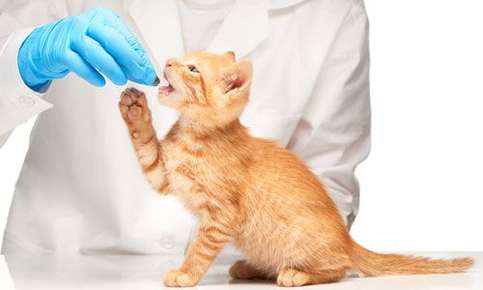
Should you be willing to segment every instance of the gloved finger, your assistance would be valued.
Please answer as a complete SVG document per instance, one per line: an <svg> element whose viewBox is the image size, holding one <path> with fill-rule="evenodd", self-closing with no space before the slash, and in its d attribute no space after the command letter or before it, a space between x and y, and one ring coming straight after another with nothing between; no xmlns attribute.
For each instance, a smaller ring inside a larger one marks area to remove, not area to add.
<svg viewBox="0 0 483 290"><path fill-rule="evenodd" d="M133 76L140 82L149 85L155 85L159 84L159 80L156 75L154 68L146 52L139 42L129 29L123 22L119 16L114 13L105 13L102 23L106 26L116 31L123 36L125 40L138 57L134 60L137 64L143 71L143 76Z"/></svg>
<svg viewBox="0 0 483 290"><path fill-rule="evenodd" d="M108 26L101 24L96 24L94 25L90 25L87 34L101 44L101 45L115 60L119 64L126 75L130 80L149 85L153 83L153 79L152 75L155 75L154 71L145 65L144 61L134 49L130 45L122 35L116 30Z"/></svg>
<svg viewBox="0 0 483 290"><path fill-rule="evenodd" d="M103 76L93 67L88 63L79 55L75 51L69 50L65 53L63 61L66 67L71 71L94 86L101 87L105 85L105 80Z"/></svg>
<svg viewBox="0 0 483 290"><path fill-rule="evenodd" d="M102 46L97 42L93 39L88 36L84 36L77 40L72 43L72 49L78 53L82 58L117 85L124 85L127 81L127 77L119 65L108 52L106 52Z"/></svg>

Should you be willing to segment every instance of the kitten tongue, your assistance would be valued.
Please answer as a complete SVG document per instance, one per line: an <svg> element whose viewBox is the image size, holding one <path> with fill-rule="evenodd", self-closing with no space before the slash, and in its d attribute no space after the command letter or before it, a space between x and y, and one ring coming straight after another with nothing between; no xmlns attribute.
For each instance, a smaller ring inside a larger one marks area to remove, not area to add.
<svg viewBox="0 0 483 290"><path fill-rule="evenodd" d="M166 96L170 94L170 93L174 91L174 88L170 85L166 86L162 86L159 88L159 92L164 95Z"/></svg>

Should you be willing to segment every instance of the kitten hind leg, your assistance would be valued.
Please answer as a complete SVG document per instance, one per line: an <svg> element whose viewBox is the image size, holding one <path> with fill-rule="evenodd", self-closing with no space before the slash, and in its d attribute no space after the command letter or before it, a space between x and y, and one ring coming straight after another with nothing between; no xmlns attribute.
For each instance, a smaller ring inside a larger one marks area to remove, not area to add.
<svg viewBox="0 0 483 290"><path fill-rule="evenodd" d="M340 280L345 276L346 270L331 270L323 271L316 273L309 273L290 268L286 268L279 272L277 279L277 285L284 287L295 287L307 285L329 283L336 282Z"/></svg>
<svg viewBox="0 0 483 290"><path fill-rule="evenodd" d="M229 272L230 276L235 279L245 280L256 279L268 279L268 278L267 274L257 269L256 269L252 266L245 260L238 260L230 267Z"/></svg>

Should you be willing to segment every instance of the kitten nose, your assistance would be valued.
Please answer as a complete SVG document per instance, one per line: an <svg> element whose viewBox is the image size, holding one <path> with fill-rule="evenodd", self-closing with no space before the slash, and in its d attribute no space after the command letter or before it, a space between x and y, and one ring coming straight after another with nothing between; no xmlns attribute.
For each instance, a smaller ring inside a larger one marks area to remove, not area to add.
<svg viewBox="0 0 483 290"><path fill-rule="evenodd" d="M174 60L172 59L168 59L166 63L165 67L168 68L172 66L173 66L174 62Z"/></svg>

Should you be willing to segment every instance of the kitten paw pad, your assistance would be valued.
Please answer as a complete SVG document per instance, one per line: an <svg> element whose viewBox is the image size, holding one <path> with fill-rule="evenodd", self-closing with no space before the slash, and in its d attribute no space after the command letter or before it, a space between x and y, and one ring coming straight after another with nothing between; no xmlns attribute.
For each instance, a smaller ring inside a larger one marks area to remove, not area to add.
<svg viewBox="0 0 483 290"><path fill-rule="evenodd" d="M148 106L146 97L144 93L134 88L129 88L123 91L119 104L119 109L133 139L137 141L146 142L150 140L154 134L151 122L151 114Z"/></svg>
<svg viewBox="0 0 483 290"><path fill-rule="evenodd" d="M171 271L167 273L166 274L164 280L164 284L169 287L190 287L196 285L198 281L191 275L190 274L179 271Z"/></svg>
<svg viewBox="0 0 483 290"><path fill-rule="evenodd" d="M128 122L144 121L145 122L149 121L149 110L147 106L147 101L144 93L134 88L127 88L121 95L121 99L119 103L119 107L122 115L125 121Z"/></svg>

